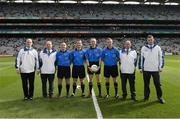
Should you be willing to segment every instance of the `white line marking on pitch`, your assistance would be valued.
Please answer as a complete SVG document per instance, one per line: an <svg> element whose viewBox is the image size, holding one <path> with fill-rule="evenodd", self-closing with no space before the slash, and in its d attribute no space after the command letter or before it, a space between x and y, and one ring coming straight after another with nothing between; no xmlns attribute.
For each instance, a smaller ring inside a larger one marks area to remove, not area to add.
<svg viewBox="0 0 180 119"><path fill-rule="evenodd" d="M100 109L99 104L98 104L96 96L93 88L92 89L92 96L93 102L97 116L98 119L103 119L102 113ZM89 75L87 73L87 79L89 83Z"/></svg>

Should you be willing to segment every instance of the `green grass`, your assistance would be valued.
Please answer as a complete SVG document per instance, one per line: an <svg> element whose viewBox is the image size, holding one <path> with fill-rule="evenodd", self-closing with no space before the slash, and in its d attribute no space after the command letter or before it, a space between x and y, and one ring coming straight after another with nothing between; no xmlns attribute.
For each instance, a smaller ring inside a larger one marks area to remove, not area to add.
<svg viewBox="0 0 180 119"><path fill-rule="evenodd" d="M44 99L42 98L41 85L41 81L39 75L36 75L35 86L35 96L33 101L22 101L23 96L21 83L20 76L16 74L14 67L14 57L4 57L0 59L0 117L49 117L72 118L78 118L82 117L87 118L96 118L96 113L94 108L92 99L88 98L81 98L80 95L81 90L77 90L77 96L73 98L69 98L61 97L63 98ZM111 82L111 89L110 87L111 96L109 99L97 98L103 117L108 118L134 117L146 118L150 117L161 118L165 117L168 118L172 117L176 117L180 118L179 108L180 106L180 60L180 56L165 56L165 67L161 75L161 80L163 91L163 95L167 103L163 105L157 102L155 88L151 79L151 94L150 99L147 103L142 101L143 97L143 84L142 73L141 75L137 69L136 78L136 84L137 96L138 102L134 102L130 100L123 101L114 99L114 93L112 79ZM102 91L105 96L105 85L104 87L105 82L102 76ZM119 95L123 94L121 93L121 85L120 78L118 78L119 84ZM57 93L57 77L55 80L55 96ZM97 95L98 93L97 87L96 85L96 81L94 81L94 89ZM88 94L88 89L87 80L85 80L86 84L86 94ZM63 95L65 95L65 87L63 87ZM129 85L127 85L127 86L129 90ZM71 90L72 93L72 87Z"/></svg>

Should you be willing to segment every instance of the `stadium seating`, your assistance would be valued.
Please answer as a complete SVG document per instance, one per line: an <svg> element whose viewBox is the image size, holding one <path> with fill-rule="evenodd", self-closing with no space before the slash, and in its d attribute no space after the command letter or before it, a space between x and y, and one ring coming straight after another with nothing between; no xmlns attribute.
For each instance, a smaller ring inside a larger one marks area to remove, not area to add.
<svg viewBox="0 0 180 119"><path fill-rule="evenodd" d="M24 46L25 39L21 38L0 38L0 55L9 54L15 55L19 50L21 48ZM43 48L46 40L52 40L54 47L57 51L59 48L59 43L63 41L67 43L68 47L70 50L74 49L74 45L76 40L76 38L68 38L64 37L66 38L37 38L33 39L34 44L34 48L38 50L39 51ZM165 52L170 53L176 54L180 54L180 39L178 38L157 38L159 39L155 39ZM134 48L139 52L141 47L142 47L146 40L143 38L120 38L116 37L118 38L113 38L114 42L114 46L120 49L123 47L123 43L124 41L129 39L131 40L133 44L133 48ZM97 42L99 47L103 48L106 46L104 40L105 42L105 38L97 38ZM82 38L83 44L83 46L85 49L89 47L89 38Z"/></svg>
<svg viewBox="0 0 180 119"><path fill-rule="evenodd" d="M35 3L31 4L16 4L12 3L6 4L1 3L0 6L0 18L10 19L14 18L24 18L31 19L56 18L68 18L73 19L71 18L80 19L111 19L132 20L180 20L180 7L178 6L166 6L160 5L162 6L152 5L122 5L113 5L97 4L93 5L83 4L39 4Z"/></svg>

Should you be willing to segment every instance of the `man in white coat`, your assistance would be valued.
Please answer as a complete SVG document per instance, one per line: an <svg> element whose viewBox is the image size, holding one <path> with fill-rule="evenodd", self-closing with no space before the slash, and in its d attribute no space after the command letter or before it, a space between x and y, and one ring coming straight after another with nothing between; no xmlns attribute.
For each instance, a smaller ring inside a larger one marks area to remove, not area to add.
<svg viewBox="0 0 180 119"><path fill-rule="evenodd" d="M56 50L54 49L51 41L47 41L46 44L45 48L40 52L39 57L39 62L41 77L42 85L42 89L43 97L46 98L47 98L48 95L50 99L51 97L52 99L53 93L53 87L54 89L53 85L55 73L55 68L56 70L55 66L56 58ZM49 83L49 94L47 94L47 80Z"/></svg>
<svg viewBox="0 0 180 119"><path fill-rule="evenodd" d="M33 99L34 89L35 70L37 70L39 66L38 59L38 54L36 50L32 47L33 41L32 43L32 38L31 40L30 38L26 40L26 46L24 48L20 49L20 50L16 58L16 65L15 63L16 70L18 74L20 73L22 81L24 96L24 100L29 100L27 99L31 100Z"/></svg>
<svg viewBox="0 0 180 119"><path fill-rule="evenodd" d="M162 97L162 92L160 80L160 72L161 72L164 65L164 56L162 51L160 47L156 44L153 36L152 35L148 35L147 38L147 43L142 47L141 52L141 57L139 62L139 66L140 72L144 73L143 74L144 84L144 101L146 101L149 99L150 91L149 85L150 83L150 79L152 75L153 79L156 90L158 101L162 104L166 103Z"/></svg>
<svg viewBox="0 0 180 119"><path fill-rule="evenodd" d="M120 63L121 63L120 68L120 72L122 88L123 95L122 93L123 100L125 100L127 96L127 92L126 87L127 80L129 80L130 89L131 95L131 99L135 101L137 101L136 99L135 82L135 75L137 60L137 54L135 50L131 48L133 47L132 46L131 41L127 40L126 42L125 40L124 47L120 52Z"/></svg>

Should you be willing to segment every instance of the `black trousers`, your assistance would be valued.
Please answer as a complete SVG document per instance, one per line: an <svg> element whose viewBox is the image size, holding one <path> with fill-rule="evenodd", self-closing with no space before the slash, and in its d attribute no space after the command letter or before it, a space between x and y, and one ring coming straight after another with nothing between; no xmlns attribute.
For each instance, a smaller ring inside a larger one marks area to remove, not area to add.
<svg viewBox="0 0 180 119"><path fill-rule="evenodd" d="M52 96L53 95L53 91L54 85L53 86L54 78L54 74L41 74L42 88L42 92L44 97L47 97L47 79L49 83L49 96Z"/></svg>
<svg viewBox="0 0 180 119"><path fill-rule="evenodd" d="M21 73L22 84L24 95L24 97L29 97L27 98L33 97L34 91L34 82L35 72L30 72L32 73Z"/></svg>
<svg viewBox="0 0 180 119"><path fill-rule="evenodd" d="M127 80L129 80L130 90L132 99L133 98L136 96L135 85L135 73L133 74L120 73L121 78L122 90L123 93L122 96L125 97L127 96L127 89L126 88Z"/></svg>
<svg viewBox="0 0 180 119"><path fill-rule="evenodd" d="M150 82L151 75L153 77L153 81L156 89L157 97L157 98L161 98L162 96L162 91L160 81L160 77L159 72L155 72L143 71L144 85L144 98L147 99L149 98L150 90L149 86Z"/></svg>

